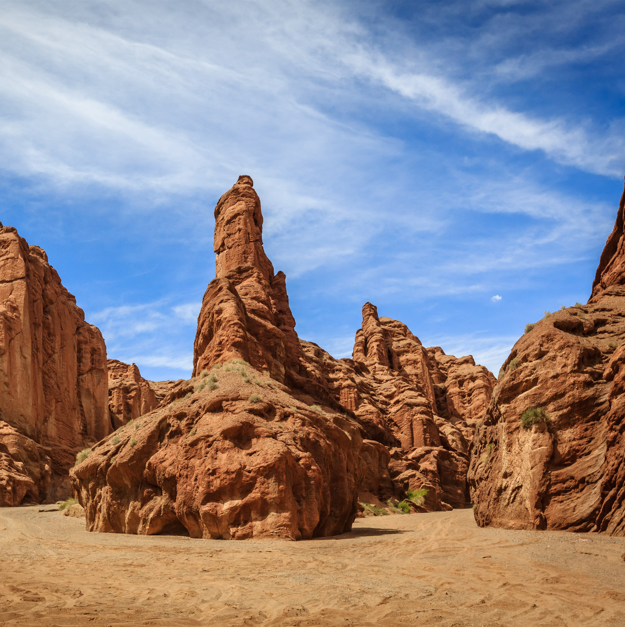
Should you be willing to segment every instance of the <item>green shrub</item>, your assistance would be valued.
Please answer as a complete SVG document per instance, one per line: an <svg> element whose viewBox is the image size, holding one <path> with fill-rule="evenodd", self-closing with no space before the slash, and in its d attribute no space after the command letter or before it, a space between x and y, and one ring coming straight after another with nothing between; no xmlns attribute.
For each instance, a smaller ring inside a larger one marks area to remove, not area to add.
<svg viewBox="0 0 625 627"><path fill-rule="evenodd" d="M548 423L550 420L549 416L543 408L538 407L529 409L522 414L521 419L521 426L526 429L529 429L532 425L542 423Z"/></svg>
<svg viewBox="0 0 625 627"><path fill-rule="evenodd" d="M264 376L269 377L269 371L265 370L264 369L262 373L263 375Z"/></svg>
<svg viewBox="0 0 625 627"><path fill-rule="evenodd" d="M404 514L408 514L411 512L411 508L409 503L408 502L404 500L404 501L400 502L397 504L397 508L401 510Z"/></svg>
<svg viewBox="0 0 625 627"><path fill-rule="evenodd" d="M116 456L112 457L110 461L111 465L115 463L116 461L116 457L114 457Z"/></svg>
<svg viewBox="0 0 625 627"><path fill-rule="evenodd" d="M203 379L204 378L209 374L207 370L203 370L200 375Z"/></svg>
<svg viewBox="0 0 625 627"><path fill-rule="evenodd" d="M202 391L206 386L206 384L204 383L202 383L195 387L195 391L198 392Z"/></svg>
<svg viewBox="0 0 625 627"><path fill-rule="evenodd" d="M543 319L545 319L551 316L552 314L552 313L548 311L544 311L544 314Z"/></svg>
<svg viewBox="0 0 625 627"><path fill-rule="evenodd" d="M218 380L218 378L216 374L215 373L211 373L208 380L211 382L217 382Z"/></svg>
<svg viewBox="0 0 625 627"><path fill-rule="evenodd" d="M527 333L531 331L535 328L536 324L537 323L529 323L527 324L526 324L524 329L524 333Z"/></svg>
<svg viewBox="0 0 625 627"><path fill-rule="evenodd" d="M194 436L196 433L196 428L193 428L189 433L190 436Z"/></svg>
<svg viewBox="0 0 625 627"><path fill-rule="evenodd" d="M86 448L81 451L77 454L75 465L78 465L88 458L91 453L92 452L90 448Z"/></svg>
<svg viewBox="0 0 625 627"><path fill-rule="evenodd" d="M121 439L117 436L115 436L111 441L113 445L119 444L120 440Z"/></svg>
<svg viewBox="0 0 625 627"><path fill-rule="evenodd" d="M220 363L216 363L218 364L214 364L212 368L218 370L222 368L222 364Z"/></svg>
<svg viewBox="0 0 625 627"><path fill-rule="evenodd" d="M577 302L575 303L575 307L583 307L583 305L581 303Z"/></svg>
<svg viewBox="0 0 625 627"><path fill-rule="evenodd" d="M210 381L207 386L209 390L209 391L213 391L218 388L218 384L216 382L212 381Z"/></svg>
<svg viewBox="0 0 625 627"><path fill-rule="evenodd" d="M518 367L521 362L519 358L515 357L510 361L508 365L508 369L509 371L513 371Z"/></svg>
<svg viewBox="0 0 625 627"><path fill-rule="evenodd" d="M619 343L614 341L608 344L609 348L613 349L611 350L615 350L619 347Z"/></svg>
<svg viewBox="0 0 625 627"><path fill-rule="evenodd" d="M70 497L65 501L58 506L58 510L62 511L69 508L73 505L78 503L77 499Z"/></svg>
<svg viewBox="0 0 625 627"><path fill-rule="evenodd" d="M408 489L406 493L406 499L414 503L415 505L420 506L422 505L427 494L428 490L423 488L418 490Z"/></svg>
<svg viewBox="0 0 625 627"><path fill-rule="evenodd" d="M249 402L254 403L258 403L262 401L262 399L260 395L256 394L252 394L249 398Z"/></svg>
<svg viewBox="0 0 625 627"><path fill-rule="evenodd" d="M568 308L564 305L562 305L560 309L561 310L565 310Z"/></svg>
<svg viewBox="0 0 625 627"><path fill-rule="evenodd" d="M187 399L191 397L193 393L191 391L187 393L184 398Z"/></svg>
<svg viewBox="0 0 625 627"><path fill-rule="evenodd" d="M137 444L137 440L133 438L133 439L130 440L130 443L129 443L131 447L133 447Z"/></svg>
<svg viewBox="0 0 625 627"><path fill-rule="evenodd" d="M132 419L124 426L129 427L130 427L135 424L135 420L133 419Z"/></svg>
<svg viewBox="0 0 625 627"><path fill-rule="evenodd" d="M256 378L254 378L253 381L253 383L262 387L264 386L262 381Z"/></svg>
<svg viewBox="0 0 625 627"><path fill-rule="evenodd" d="M311 408L312 409L315 411L317 411L319 413L325 413L322 408L318 405L312 405Z"/></svg>

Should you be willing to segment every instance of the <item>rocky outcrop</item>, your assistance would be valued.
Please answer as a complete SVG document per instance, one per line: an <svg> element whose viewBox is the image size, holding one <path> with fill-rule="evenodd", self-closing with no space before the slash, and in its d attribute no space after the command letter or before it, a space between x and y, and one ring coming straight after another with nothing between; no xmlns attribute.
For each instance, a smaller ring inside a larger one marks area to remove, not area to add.
<svg viewBox="0 0 625 627"><path fill-rule="evenodd" d="M445 355L441 348L426 349L403 323L379 316L376 307L369 303L363 306L363 326L356 334L353 359L336 360L312 342L301 342L305 356L304 365L308 372L326 383L331 394L359 423L364 437L382 444L390 450L388 472L392 480L392 493L401 500L408 489L428 491L424 506L429 511L464 507L469 503L466 479L469 462L469 452L475 423L484 416L496 379L485 367L475 365L472 357L457 358Z"/></svg>
<svg viewBox="0 0 625 627"><path fill-rule="evenodd" d="M141 375L139 369L135 364L129 365L117 360L108 359L108 406L112 424L115 429L155 409L159 404L159 400L151 382L144 379Z"/></svg>
<svg viewBox="0 0 625 627"><path fill-rule="evenodd" d="M259 200L250 178L244 175L219 201L215 210L216 276L205 292L195 341L193 380L173 383L159 407L123 427L94 447L90 455L72 471L72 481L91 530L146 534L178 532L205 538L277 537L299 539L348 532L357 513L358 494L368 494L378 503L405 496L405 490L426 488L425 511L466 506L466 475L472 426L485 408L494 378L470 360L457 360L436 349L432 356L403 323L380 317L370 303L363 308L363 328L357 333L353 360L337 360L311 342L299 341L288 300L284 273L276 274L262 247L262 217ZM126 384L113 408L114 415L130 393ZM136 397L143 384L132 370ZM439 415L439 402L446 415Z"/></svg>
<svg viewBox="0 0 625 627"><path fill-rule="evenodd" d="M622 461L625 454L624 388L623 384L625 357L625 288L621 272L625 258L623 247L623 205L621 201L615 228L606 245L588 304L559 311L546 317L516 343L502 370L502 376L483 422L477 431L469 477L477 524L526 529L555 529L575 531L601 531L625 536L625 471Z"/></svg>
<svg viewBox="0 0 625 627"><path fill-rule="evenodd" d="M282 538L295 540L341 533L350 529L356 514L356 499L362 442L357 424L337 414L328 414L297 401L285 387L241 362L216 369L208 376L179 384L167 400L171 403L121 429L95 447L89 457L72 471L73 485L85 510L89 530L145 534L186 533L197 538Z"/></svg>
<svg viewBox="0 0 625 627"><path fill-rule="evenodd" d="M111 428L107 410L107 379L106 348L99 330L85 322L83 312L76 304L75 298L63 287L56 271L50 266L45 251L35 246L29 246L13 227L2 227L0 233L0 418L16 431L12 436L1 435L0 440L14 461L13 469L20 468L33 483L24 493L23 487L28 483L15 479L23 488L15 487L10 497L0 497L0 501L18 504L25 498L40 501L66 497L69 489L68 470L74 463L76 452L107 435Z"/></svg>
<svg viewBox="0 0 625 627"><path fill-rule="evenodd" d="M0 507L17 506L23 503L39 503L46 499L51 477L51 461L41 446L3 421L0 421Z"/></svg>
<svg viewBox="0 0 625 627"><path fill-rule="evenodd" d="M276 274L264 251L262 239L263 220L260 202L249 176L241 176L231 190L221 197L215 209L215 231L216 277L207 287L199 317L194 352L194 376L218 363L238 358L246 361L259 371L267 371L277 382L296 383L299 369L300 351L297 335L294 330L295 322L289 307L284 273Z"/></svg>

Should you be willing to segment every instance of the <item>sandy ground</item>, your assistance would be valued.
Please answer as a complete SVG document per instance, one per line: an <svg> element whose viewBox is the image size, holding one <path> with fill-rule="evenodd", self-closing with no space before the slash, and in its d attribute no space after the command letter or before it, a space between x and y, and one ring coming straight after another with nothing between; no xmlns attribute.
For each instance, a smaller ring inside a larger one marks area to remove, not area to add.
<svg viewBox="0 0 625 627"><path fill-rule="evenodd" d="M0 625L129 625L182 626L193 625L256 626L385 626L410 625L531 627L536 626L625 625L625 563L620 557L625 551L625 540L588 534L510 531L477 528L470 510L361 519L356 522L353 532L339 537L295 543L274 541L210 541L176 537L146 537L87 533L82 520L63 517L45 505L0 510Z"/></svg>

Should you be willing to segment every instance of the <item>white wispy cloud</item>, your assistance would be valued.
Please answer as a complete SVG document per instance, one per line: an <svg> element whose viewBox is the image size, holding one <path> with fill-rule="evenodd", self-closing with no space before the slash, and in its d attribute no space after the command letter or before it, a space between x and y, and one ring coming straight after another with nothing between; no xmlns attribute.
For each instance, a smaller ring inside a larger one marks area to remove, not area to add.
<svg viewBox="0 0 625 627"><path fill-rule="evenodd" d="M499 295L494 295L491 299L492 302L498 302L502 300L502 297Z"/></svg>

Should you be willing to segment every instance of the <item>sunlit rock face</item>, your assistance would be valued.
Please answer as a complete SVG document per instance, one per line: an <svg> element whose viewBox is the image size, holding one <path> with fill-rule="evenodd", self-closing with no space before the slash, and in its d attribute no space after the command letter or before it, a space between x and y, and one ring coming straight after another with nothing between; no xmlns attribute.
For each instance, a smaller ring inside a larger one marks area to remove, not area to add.
<svg viewBox="0 0 625 627"><path fill-rule="evenodd" d="M69 468L73 465L76 452L105 437L112 430L107 407L107 365L105 344L99 329L85 322L83 312L76 304L75 298L64 288L56 271L49 265L46 253L38 246L31 246L11 227L2 227L0 234L0 419L15 430L0 429L0 447L7 467L22 468L18 471L34 483L25 491L15 485L11 497L0 498L0 503L16 505L26 500L39 502L69 495ZM24 487L28 482L15 479Z"/></svg>
<svg viewBox="0 0 625 627"><path fill-rule="evenodd" d="M623 236L624 196L621 200L614 230L606 243L588 303L559 311L540 321L516 343L502 370L503 374L483 422L477 430L469 477L477 524L513 528L582 531L602 531L616 535L625 535L625 393L625 256Z"/></svg>

